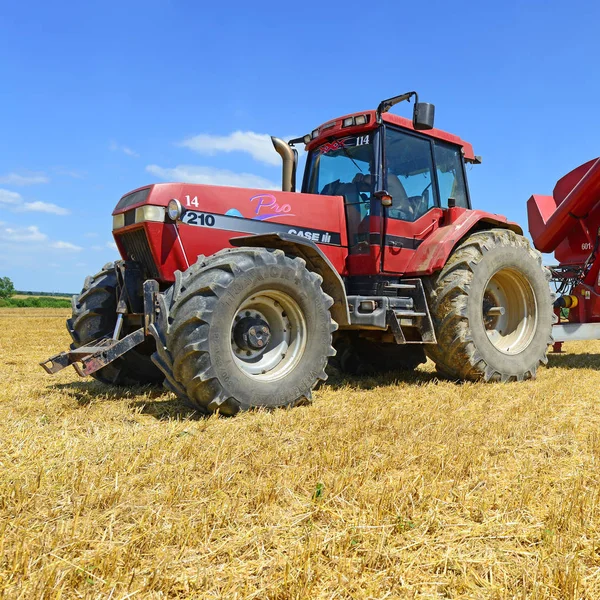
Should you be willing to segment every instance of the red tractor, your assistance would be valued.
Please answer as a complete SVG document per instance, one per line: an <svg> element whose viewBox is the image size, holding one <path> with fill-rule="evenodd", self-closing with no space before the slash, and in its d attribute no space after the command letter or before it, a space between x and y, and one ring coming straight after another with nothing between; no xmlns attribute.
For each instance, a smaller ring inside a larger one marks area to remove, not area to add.
<svg viewBox="0 0 600 600"><path fill-rule="evenodd" d="M87 279L80 295L73 298L73 315L66 323L73 340L72 349L41 363L50 374L72 364L78 372L110 384L140 384L163 381L166 387L202 410L232 414L249 408L290 406L310 400L313 388L325 378L328 361L351 374L413 369L430 357L440 373L451 378L505 382L533 378L550 345L553 315L548 270L543 268L540 254L531 248L520 227L502 216L472 209L466 180L465 163L480 163L469 143L433 127L434 109L411 92L381 102L378 108L330 120L306 136L287 142L273 137L274 147L284 160L282 192L177 183L149 185L122 196L113 213L113 234L123 259ZM301 194L295 191L297 143L304 143L308 153ZM393 104L415 97L413 121L388 113Z"/></svg>

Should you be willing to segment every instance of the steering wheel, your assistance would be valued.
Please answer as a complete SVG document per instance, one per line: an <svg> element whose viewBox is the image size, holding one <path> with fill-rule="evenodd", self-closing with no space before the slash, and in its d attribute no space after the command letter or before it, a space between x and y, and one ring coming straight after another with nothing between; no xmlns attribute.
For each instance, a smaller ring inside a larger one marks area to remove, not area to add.
<svg viewBox="0 0 600 600"><path fill-rule="evenodd" d="M399 207L388 207L388 216L395 219L406 221L414 221L414 214L409 211Z"/></svg>
<svg viewBox="0 0 600 600"><path fill-rule="evenodd" d="M427 185L422 191L420 195L423 197L426 191L431 187L433 182L431 180L431 182L427 184Z"/></svg>
<svg viewBox="0 0 600 600"><path fill-rule="evenodd" d="M429 190L432 186L433 181L430 181L422 191L420 195L415 197L417 199L415 205L414 211L419 217L426 213L429 207Z"/></svg>

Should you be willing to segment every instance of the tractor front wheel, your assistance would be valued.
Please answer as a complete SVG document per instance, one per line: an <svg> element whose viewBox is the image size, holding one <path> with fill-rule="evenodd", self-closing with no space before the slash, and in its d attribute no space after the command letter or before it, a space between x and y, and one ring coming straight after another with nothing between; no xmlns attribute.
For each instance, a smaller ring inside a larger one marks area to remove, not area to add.
<svg viewBox="0 0 600 600"><path fill-rule="evenodd" d="M253 248L225 249L206 259L202 257L184 273L177 272L175 284L160 298L159 321L152 327L158 348L153 360L166 376L165 386L204 412L218 412L229 415L252 408L271 408L295 405L311 400L311 391L319 381L326 379L325 368L328 359L334 352L331 345L332 333L337 327L328 310L334 301L322 291L320 276L308 270L303 259L286 256L283 251Z"/></svg>
<svg viewBox="0 0 600 600"><path fill-rule="evenodd" d="M547 362L547 346L552 343L552 300L548 282L550 274L542 265L541 255L531 247L525 238L509 230L493 229L472 234L457 247L442 270L427 282L430 306L437 337L438 345L426 345L426 351L441 373L452 378L504 382L534 378L539 364Z"/></svg>

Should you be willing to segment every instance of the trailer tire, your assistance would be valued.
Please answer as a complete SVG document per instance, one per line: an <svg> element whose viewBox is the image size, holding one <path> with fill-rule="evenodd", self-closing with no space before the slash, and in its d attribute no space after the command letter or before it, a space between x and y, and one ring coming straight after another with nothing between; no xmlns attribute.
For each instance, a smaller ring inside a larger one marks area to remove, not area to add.
<svg viewBox="0 0 600 600"><path fill-rule="evenodd" d="M381 343L359 337L358 332L349 332L341 335L334 341L334 347L336 351L336 355L330 359L330 364L343 373L354 376L373 375L397 371L411 371L426 362L426 356L422 345L410 344L399 345L392 343Z"/></svg>
<svg viewBox="0 0 600 600"><path fill-rule="evenodd" d="M543 266L540 253L533 249L524 237L506 229L492 229L471 234L455 249L443 269L425 282L438 345L427 345L426 352L443 375L456 379L495 381L519 381L535 378L538 365L547 363L547 346L552 343L552 298L549 286L550 272Z"/></svg>
<svg viewBox="0 0 600 600"><path fill-rule="evenodd" d="M202 412L217 412L228 415L254 408L272 408L297 405L311 400L311 392L319 382L327 378L325 368L329 357L335 353L331 345L332 333L338 327L329 314L334 300L323 292L319 275L308 270L303 258L286 256L282 250L244 247L222 250L207 259L203 257L183 273L177 271L175 284L161 296L158 320L151 329L158 345L153 359L165 376L165 386Z"/></svg>
<svg viewBox="0 0 600 600"><path fill-rule="evenodd" d="M113 333L117 317L117 275L113 263L108 263L95 275L86 278L82 291L77 295L72 297L72 317L65 323L73 341L71 349L77 348L99 338ZM141 345L133 349L106 366L90 375L94 378L109 385L126 386L162 383L164 376L151 360L151 355L154 350L154 342L150 337Z"/></svg>

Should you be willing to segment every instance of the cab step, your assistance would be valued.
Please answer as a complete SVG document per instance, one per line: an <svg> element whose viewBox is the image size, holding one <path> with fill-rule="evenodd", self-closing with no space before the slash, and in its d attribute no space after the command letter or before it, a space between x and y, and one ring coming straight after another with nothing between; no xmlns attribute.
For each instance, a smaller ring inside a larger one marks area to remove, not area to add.
<svg viewBox="0 0 600 600"><path fill-rule="evenodd" d="M384 290L415 290L417 286L413 284L401 283L386 283L384 286Z"/></svg>

